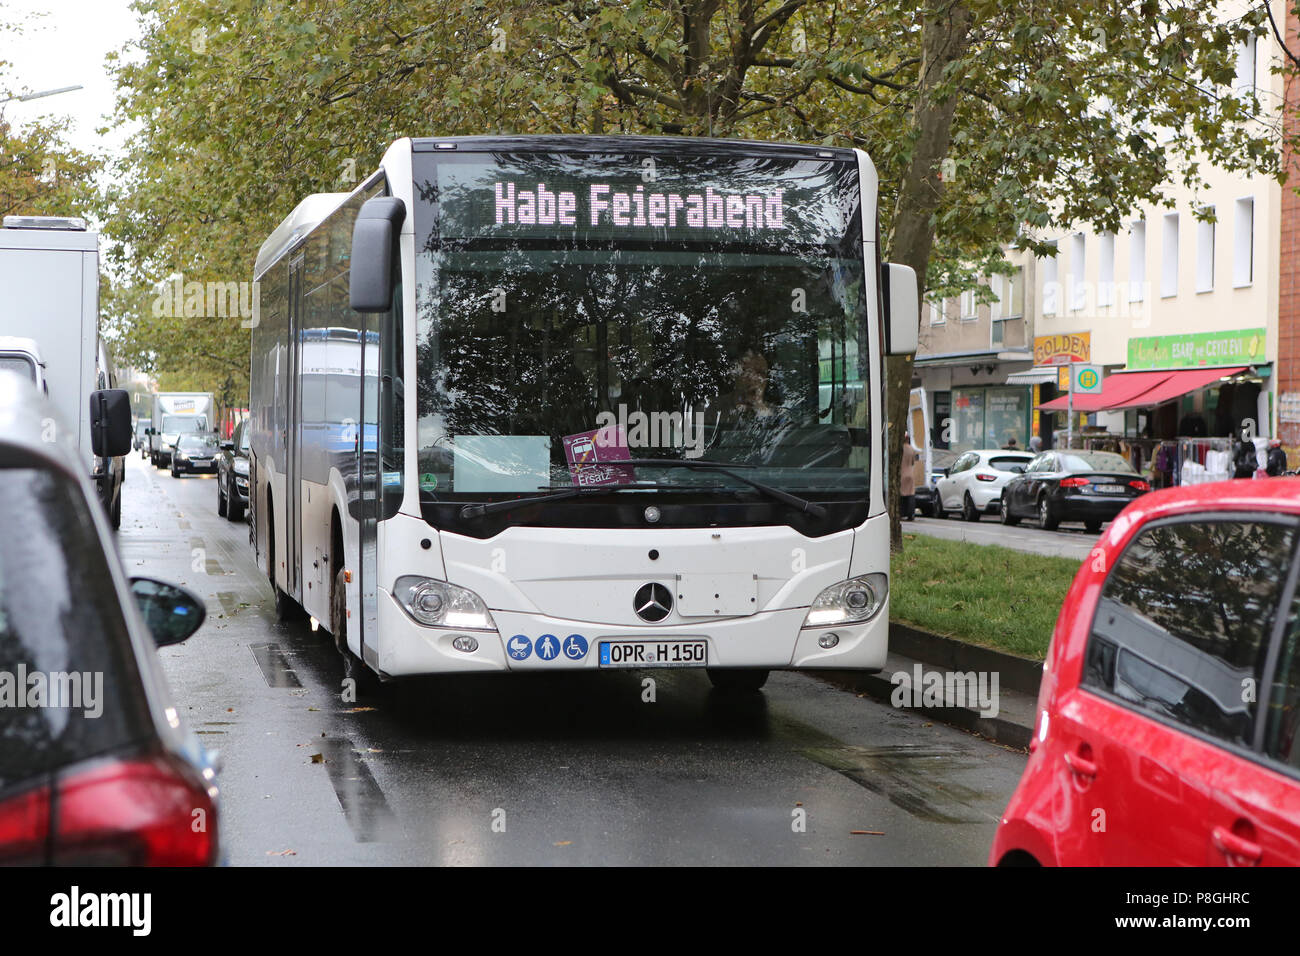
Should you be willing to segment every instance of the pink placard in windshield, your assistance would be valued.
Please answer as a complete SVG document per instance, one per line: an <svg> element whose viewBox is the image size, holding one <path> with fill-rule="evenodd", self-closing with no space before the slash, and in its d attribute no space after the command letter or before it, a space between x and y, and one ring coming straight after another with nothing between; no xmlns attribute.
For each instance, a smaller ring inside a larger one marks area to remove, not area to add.
<svg viewBox="0 0 1300 956"><path fill-rule="evenodd" d="M631 458L625 431L621 428L606 428L565 436L563 440L566 457L574 484L583 487L616 484L628 484L635 480L634 467L630 464Z"/></svg>

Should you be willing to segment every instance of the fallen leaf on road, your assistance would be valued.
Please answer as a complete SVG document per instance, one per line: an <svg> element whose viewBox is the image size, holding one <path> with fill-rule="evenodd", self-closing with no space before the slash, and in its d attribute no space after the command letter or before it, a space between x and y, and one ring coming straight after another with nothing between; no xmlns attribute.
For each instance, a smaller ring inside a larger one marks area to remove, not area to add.
<svg viewBox="0 0 1300 956"><path fill-rule="evenodd" d="M267 851L265 855L284 856L289 856L296 855L296 851L289 849L279 851Z"/></svg>
<svg viewBox="0 0 1300 956"><path fill-rule="evenodd" d="M360 706L352 708L343 711L343 713L357 713L373 711L377 708L366 706Z"/></svg>
<svg viewBox="0 0 1300 956"><path fill-rule="evenodd" d="M553 844L554 846L559 847L572 845L572 841L558 841Z"/></svg>
<svg viewBox="0 0 1300 956"><path fill-rule="evenodd" d="M885 835L883 831L857 830L851 830L850 835Z"/></svg>
<svg viewBox="0 0 1300 956"><path fill-rule="evenodd" d="M321 753L316 753L311 756L311 762L314 764L324 763L325 759Z"/></svg>

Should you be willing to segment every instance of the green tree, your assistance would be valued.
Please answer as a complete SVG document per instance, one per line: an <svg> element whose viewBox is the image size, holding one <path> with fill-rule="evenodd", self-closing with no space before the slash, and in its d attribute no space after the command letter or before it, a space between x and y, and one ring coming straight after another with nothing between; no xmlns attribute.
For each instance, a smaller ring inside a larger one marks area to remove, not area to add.
<svg viewBox="0 0 1300 956"><path fill-rule="evenodd" d="M1249 94L1232 90L1237 45L1268 30L1263 7L1202 0L1015 0L620 0L224 0L136 0L143 28L138 59L120 66L121 115L141 125L107 198L123 266L144 286L180 270L187 279L246 280L258 244L303 195L350 188L395 136L495 132L625 132L789 140L855 146L868 150L882 177L881 235L886 257L912 266L933 296L972 288L979 273L1005 268L1002 249L1013 242L1044 252L1036 236L1082 224L1114 230L1136 203L1165 199L1171 182L1198 185L1207 166L1279 174L1280 123ZM212 357L215 379L239 363L248 341L232 323L172 321L182 329L173 339ZM890 423L904 422L912 362L889 362ZM167 346L156 350L162 366L183 360ZM895 478L903 430L892 428Z"/></svg>

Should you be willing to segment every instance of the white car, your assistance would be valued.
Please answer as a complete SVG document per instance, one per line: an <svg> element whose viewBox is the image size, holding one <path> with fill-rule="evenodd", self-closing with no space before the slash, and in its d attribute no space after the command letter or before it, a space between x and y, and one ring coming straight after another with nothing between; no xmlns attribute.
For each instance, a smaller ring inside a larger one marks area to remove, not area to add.
<svg viewBox="0 0 1300 956"><path fill-rule="evenodd" d="M960 512L963 520L978 521L983 513L998 514L1001 507L1002 489L1009 480L1023 472L1030 461L1035 457L1033 453L1005 450L988 449L968 451L962 454L936 483L937 498L936 517L943 518L949 512Z"/></svg>

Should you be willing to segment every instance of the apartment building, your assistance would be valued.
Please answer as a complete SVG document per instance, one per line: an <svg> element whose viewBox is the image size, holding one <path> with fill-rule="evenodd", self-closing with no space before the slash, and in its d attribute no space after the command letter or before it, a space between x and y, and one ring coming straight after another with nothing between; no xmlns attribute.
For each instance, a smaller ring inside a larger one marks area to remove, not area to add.
<svg viewBox="0 0 1300 956"><path fill-rule="evenodd" d="M936 446L958 449L1004 445L1013 437L1022 448L1035 434L1049 447L1065 427L1068 401L1058 387L1061 364L1089 363L1102 372L1102 392L1075 396L1073 430L1147 440L1238 434L1244 426L1263 436L1278 433L1278 365L1279 331L1279 279L1290 268L1291 323L1300 322L1300 249L1296 197L1270 178L1206 169L1207 186L1195 192L1178 184L1169 191L1172 206L1150 204L1134 209L1118 232L1104 233L1084 229L1048 236L1057 255L1035 259L1020 251L1010 254L1025 292L977 309L971 295L924 308L917 374L932 404ZM1236 86L1255 88L1264 109L1281 109L1284 82L1271 68L1281 55L1274 40L1262 38L1239 49ZM1300 363L1293 364L1294 426L1300 438ZM1279 22L1284 22L1286 2L1274 2ZM1006 279L992 278L995 293L1007 288ZM1288 237L1290 260L1281 260L1284 235ZM1300 336L1288 340L1300 359Z"/></svg>

